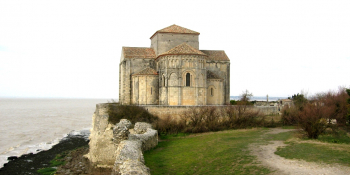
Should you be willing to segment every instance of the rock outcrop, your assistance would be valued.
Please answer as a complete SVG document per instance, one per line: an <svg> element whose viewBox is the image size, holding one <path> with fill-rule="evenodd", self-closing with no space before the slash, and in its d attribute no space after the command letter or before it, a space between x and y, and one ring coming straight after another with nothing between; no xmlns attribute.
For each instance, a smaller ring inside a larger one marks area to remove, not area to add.
<svg viewBox="0 0 350 175"><path fill-rule="evenodd" d="M108 122L109 117L108 112L108 104L98 104L95 112L93 116L93 126L91 130L90 141L89 145L90 147L89 153L85 157L89 159L91 165L101 169L101 168L112 169L112 174L116 175L141 174L150 174L150 170L144 163L143 151L149 150L158 144L158 132L152 128L151 124L143 122L137 122L132 130L132 123L126 119L121 119L120 122L114 125Z"/></svg>
<svg viewBox="0 0 350 175"><path fill-rule="evenodd" d="M114 174L128 175L129 174L146 174L144 175L150 174L149 168L144 165L144 161L143 152L150 149L154 147L158 144L158 132L152 128L150 124L142 122L137 122L133 130L136 134L129 134L127 140L122 140L118 145L116 153L116 158L113 171ZM123 128L126 123L125 118L124 120L117 124L118 128ZM118 132L122 133L124 139L125 137L124 133L129 133L127 132ZM113 137L121 138L119 135Z"/></svg>
<svg viewBox="0 0 350 175"><path fill-rule="evenodd" d="M108 104L97 104L95 112L92 119L92 126L91 133L89 139L90 139L89 146L89 152L86 156L90 161L92 165L96 165L97 167L106 168L112 168L116 158L115 152L118 146L113 142L113 131L114 125L108 122L109 115L108 114Z"/></svg>

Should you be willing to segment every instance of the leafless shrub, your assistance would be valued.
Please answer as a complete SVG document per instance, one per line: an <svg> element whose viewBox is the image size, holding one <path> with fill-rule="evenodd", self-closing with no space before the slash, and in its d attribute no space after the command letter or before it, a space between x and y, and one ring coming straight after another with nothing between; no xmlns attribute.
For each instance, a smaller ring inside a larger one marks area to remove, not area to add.
<svg viewBox="0 0 350 175"><path fill-rule="evenodd" d="M299 112L299 108L298 108L295 106L286 106L282 109L281 114L282 112L281 121L283 125L297 125L298 123L297 119L298 119Z"/></svg>
<svg viewBox="0 0 350 175"><path fill-rule="evenodd" d="M170 116L166 116L162 118L161 118L153 123L153 127L161 134L176 134L182 132L185 128L186 124L184 120L177 120L174 118Z"/></svg>
<svg viewBox="0 0 350 175"><path fill-rule="evenodd" d="M314 103L309 103L305 105L304 106L303 110L299 112L298 119L299 126L307 133L308 138L310 138L317 139L320 134L324 133L327 127L327 118L332 111L331 109L326 106L322 106L320 102L316 102Z"/></svg>

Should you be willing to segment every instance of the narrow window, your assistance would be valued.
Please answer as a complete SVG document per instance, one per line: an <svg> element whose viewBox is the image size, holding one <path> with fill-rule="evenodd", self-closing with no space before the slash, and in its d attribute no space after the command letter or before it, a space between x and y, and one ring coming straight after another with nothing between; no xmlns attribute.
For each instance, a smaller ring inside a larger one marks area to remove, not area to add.
<svg viewBox="0 0 350 175"><path fill-rule="evenodd" d="M151 96L152 94L152 86L151 88Z"/></svg>
<svg viewBox="0 0 350 175"><path fill-rule="evenodd" d="M190 86L190 73L187 73L186 76L186 86Z"/></svg>
<svg viewBox="0 0 350 175"><path fill-rule="evenodd" d="M213 96L213 88L211 88L211 96Z"/></svg>

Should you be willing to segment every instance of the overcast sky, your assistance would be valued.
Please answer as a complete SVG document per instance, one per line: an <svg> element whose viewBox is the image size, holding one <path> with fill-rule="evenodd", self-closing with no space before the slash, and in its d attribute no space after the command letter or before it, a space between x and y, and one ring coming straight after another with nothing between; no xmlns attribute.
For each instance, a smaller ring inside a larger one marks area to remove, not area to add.
<svg viewBox="0 0 350 175"><path fill-rule="evenodd" d="M156 31L174 24L199 32L200 50L224 50L231 61L231 84L230 95L238 95L247 88L255 96L289 96L302 91L312 94L329 90L335 90L340 86L350 87L350 0L291 0L193 1L153 1L122 1L56 0L31 1L0 0L0 97L54 97L87 98L118 98L119 89L119 64L122 46L150 47L150 38Z"/></svg>

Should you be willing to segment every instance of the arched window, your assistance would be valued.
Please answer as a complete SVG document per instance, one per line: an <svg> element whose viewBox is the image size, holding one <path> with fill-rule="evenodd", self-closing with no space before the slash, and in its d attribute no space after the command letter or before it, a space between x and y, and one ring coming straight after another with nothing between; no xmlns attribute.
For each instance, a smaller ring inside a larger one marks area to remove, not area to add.
<svg viewBox="0 0 350 175"><path fill-rule="evenodd" d="M211 96L213 96L213 88L211 88Z"/></svg>
<svg viewBox="0 0 350 175"><path fill-rule="evenodd" d="M190 86L190 77L191 79L190 73L187 73L186 76L186 86Z"/></svg>

